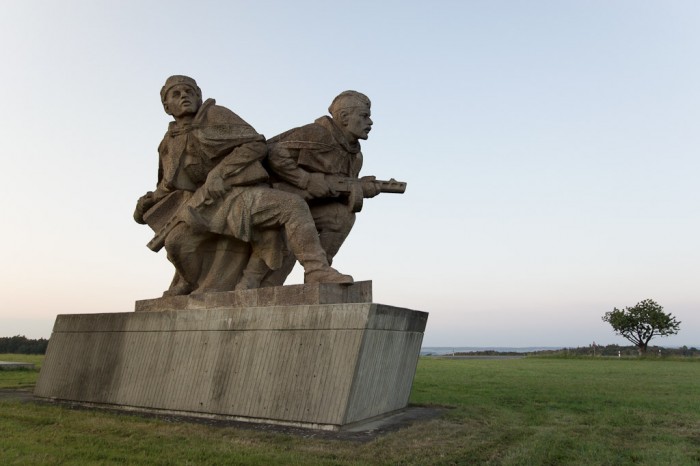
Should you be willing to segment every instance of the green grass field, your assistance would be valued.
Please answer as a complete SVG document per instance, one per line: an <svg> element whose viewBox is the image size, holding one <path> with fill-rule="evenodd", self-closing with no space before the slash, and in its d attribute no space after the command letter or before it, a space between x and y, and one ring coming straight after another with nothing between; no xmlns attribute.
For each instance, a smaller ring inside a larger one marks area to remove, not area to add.
<svg viewBox="0 0 700 466"><path fill-rule="evenodd" d="M186 423L174 423L128 415L118 415L92 411L76 411L53 405L0 401L0 464L430 464L541 465L700 465L700 360L565 359L463 360L420 358L411 400L414 405L446 407L442 418L419 422L367 442L322 439L264 431ZM12 387L11 371L0 371L0 387ZM24 371L35 379L37 372ZM0 355L0 360L10 360L7 355Z"/></svg>
<svg viewBox="0 0 700 466"><path fill-rule="evenodd" d="M44 356L40 355L6 354L0 354L0 361L31 363L35 364L35 370L29 370L25 369L17 370L6 370L0 371L0 389L31 389L35 384Z"/></svg>

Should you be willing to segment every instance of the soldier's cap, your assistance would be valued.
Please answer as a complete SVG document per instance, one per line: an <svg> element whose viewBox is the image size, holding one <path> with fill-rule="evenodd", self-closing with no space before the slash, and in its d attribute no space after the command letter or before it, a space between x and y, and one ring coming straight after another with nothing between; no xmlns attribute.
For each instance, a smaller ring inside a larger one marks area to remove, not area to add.
<svg viewBox="0 0 700 466"><path fill-rule="evenodd" d="M165 83L160 92L161 100L164 104L166 99L167 93L171 88L177 85L182 84L188 85L194 89L197 93L201 99L201 90L194 79L187 76L181 75L173 75L168 78Z"/></svg>
<svg viewBox="0 0 700 466"><path fill-rule="evenodd" d="M335 115L335 113L343 109L355 108L362 107L371 108L371 101L367 96L359 92L352 90L348 90L341 93L334 98L328 109L331 115Z"/></svg>

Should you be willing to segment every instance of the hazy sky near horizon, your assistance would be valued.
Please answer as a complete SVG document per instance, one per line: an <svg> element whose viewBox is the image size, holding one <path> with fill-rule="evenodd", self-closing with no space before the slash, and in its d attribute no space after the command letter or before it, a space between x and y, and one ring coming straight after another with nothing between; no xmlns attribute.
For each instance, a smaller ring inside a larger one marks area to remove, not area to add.
<svg viewBox="0 0 700 466"><path fill-rule="evenodd" d="M682 321L680 335L653 340L662 345L700 345L700 2L627 0L569 1L243 1L60 1L5 0L0 11L0 82L5 110L0 117L0 159L2 166L3 227L0 231L0 336L49 337L57 313L132 312L135 300L157 297L167 288L173 269L165 257L146 248L151 232L131 219L137 197L155 187L158 145L169 121L160 104L159 89L170 74L186 74L196 78L205 95L234 110L268 138L325 114L332 97L347 88L362 91L372 99L374 128L364 146L365 174L408 181L405 195L387 194L368 200L334 265L357 280L373 280L374 301L430 312L424 346L575 346L626 342L600 319L604 313L651 297Z"/></svg>

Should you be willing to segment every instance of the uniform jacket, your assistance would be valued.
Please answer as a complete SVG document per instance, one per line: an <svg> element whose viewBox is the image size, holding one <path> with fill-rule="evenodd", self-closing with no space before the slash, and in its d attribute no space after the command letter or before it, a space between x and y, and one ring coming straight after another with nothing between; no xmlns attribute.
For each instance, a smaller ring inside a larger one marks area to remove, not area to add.
<svg viewBox="0 0 700 466"><path fill-rule="evenodd" d="M308 184L309 173L321 173L346 177L358 178L363 161L359 142L352 144L347 141L342 132L331 118L324 115L313 123L293 129L274 137L268 141L269 155L269 166L274 176L300 189L305 189Z"/></svg>

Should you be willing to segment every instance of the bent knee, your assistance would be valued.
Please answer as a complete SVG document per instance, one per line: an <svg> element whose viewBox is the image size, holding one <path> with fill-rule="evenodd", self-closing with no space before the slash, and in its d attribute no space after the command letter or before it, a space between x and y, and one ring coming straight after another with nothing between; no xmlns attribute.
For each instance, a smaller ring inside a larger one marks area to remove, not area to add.
<svg viewBox="0 0 700 466"><path fill-rule="evenodd" d="M311 207L311 213L315 223L319 231L340 232L349 232L354 224L356 214L349 209L347 205L340 203L333 203Z"/></svg>

